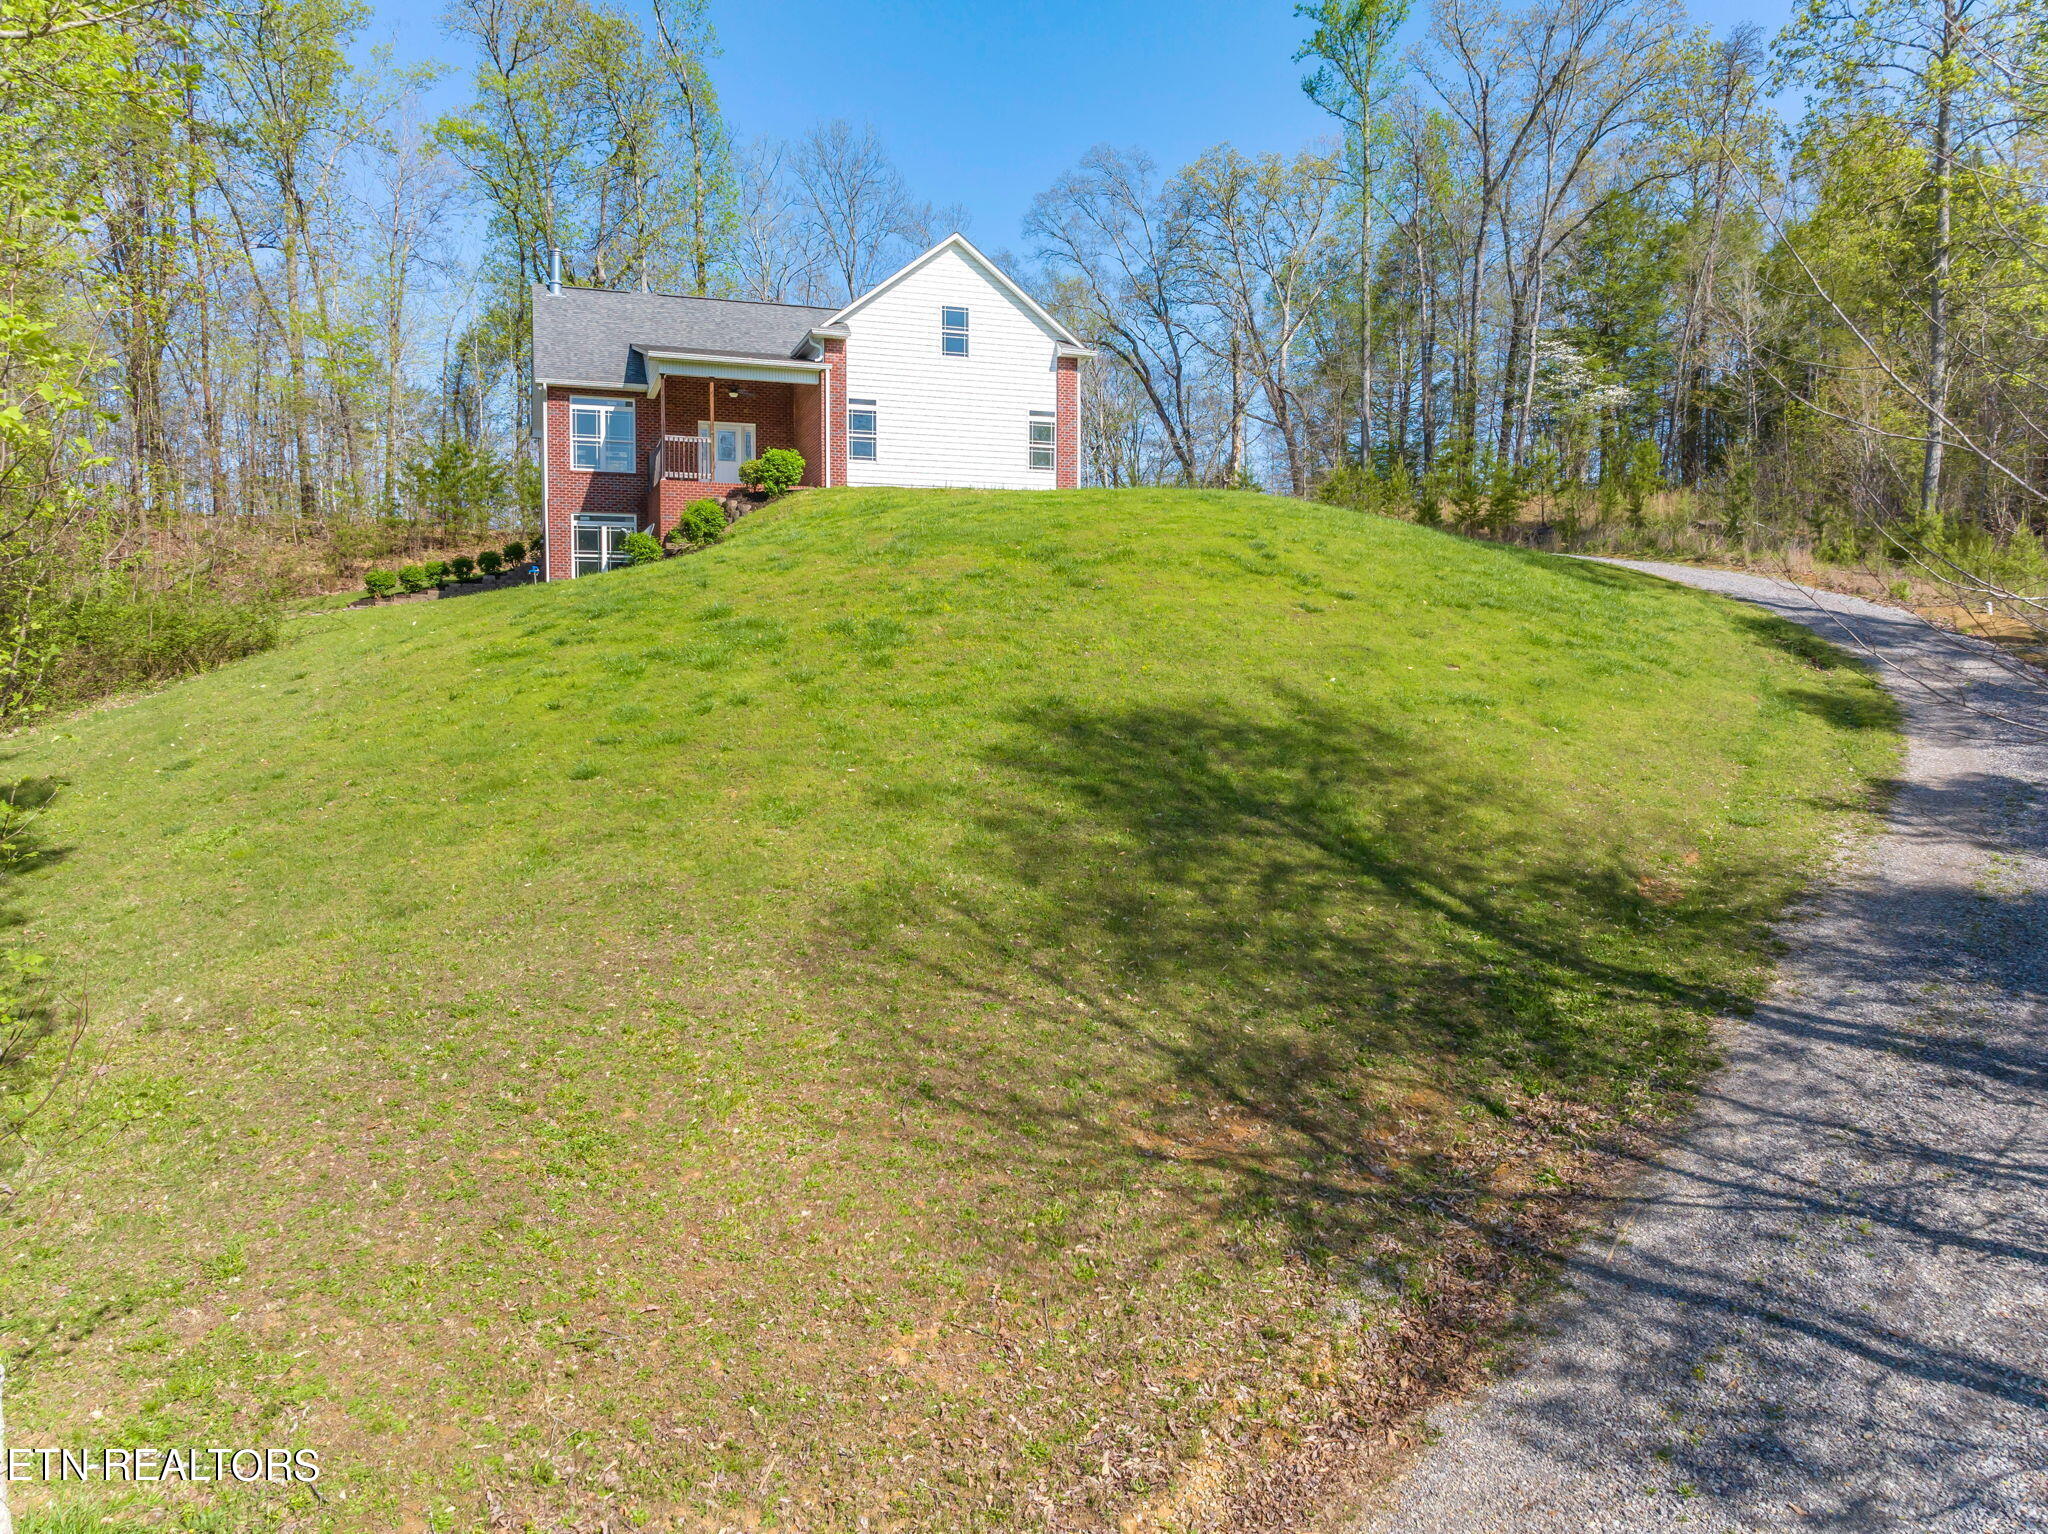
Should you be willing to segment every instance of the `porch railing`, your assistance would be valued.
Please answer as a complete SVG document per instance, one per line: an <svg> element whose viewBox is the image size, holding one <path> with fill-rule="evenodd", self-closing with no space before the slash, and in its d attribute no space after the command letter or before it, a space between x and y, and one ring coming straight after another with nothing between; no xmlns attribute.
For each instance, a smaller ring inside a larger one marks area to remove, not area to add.
<svg viewBox="0 0 2048 1534"><path fill-rule="evenodd" d="M711 479L712 463L709 440L706 436L665 435L649 453L649 487L651 491L665 478L706 481Z"/></svg>

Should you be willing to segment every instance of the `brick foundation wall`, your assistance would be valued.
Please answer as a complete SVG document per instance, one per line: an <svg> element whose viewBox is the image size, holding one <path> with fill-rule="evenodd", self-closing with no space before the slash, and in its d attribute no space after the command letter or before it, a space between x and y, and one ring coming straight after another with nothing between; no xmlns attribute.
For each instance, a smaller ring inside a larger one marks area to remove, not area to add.
<svg viewBox="0 0 2048 1534"><path fill-rule="evenodd" d="M1061 489L1075 489L1078 484L1079 462L1079 358L1061 356L1058 360L1056 376L1055 467L1055 486Z"/></svg>
<svg viewBox="0 0 2048 1534"><path fill-rule="evenodd" d="M647 498L646 458L660 432L658 413L644 396L632 392L548 387L545 402L545 574L548 579L568 578L573 572L573 518L579 513L629 513L644 521ZM636 466L631 473L607 473L578 470L570 467L570 396L628 400L636 404Z"/></svg>

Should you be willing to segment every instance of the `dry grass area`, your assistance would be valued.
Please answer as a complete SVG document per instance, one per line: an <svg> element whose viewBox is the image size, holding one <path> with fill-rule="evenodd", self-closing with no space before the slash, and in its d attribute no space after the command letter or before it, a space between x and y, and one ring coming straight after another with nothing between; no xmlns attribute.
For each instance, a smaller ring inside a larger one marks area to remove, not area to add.
<svg viewBox="0 0 2048 1534"><path fill-rule="evenodd" d="M1665 560L1769 576L1914 612L1942 627L1988 641L2032 665L2048 667L2048 612L1992 602L1960 601L1956 586L1901 561L1858 562L1826 557L1806 539L1780 540L1758 535L1731 541L1717 521L1700 518L1694 493L1669 490L1649 499L1640 526L1616 515L1603 520L1570 522L1563 509L1536 502L1523 510L1519 533L1509 541L1524 546L1563 548L1568 543L1580 551L1617 557ZM2048 590L2031 578L2009 571L1993 571L1998 579L2013 579L2020 594L2035 600L2048 599ZM1572 526L1579 529L1576 538L1563 535Z"/></svg>

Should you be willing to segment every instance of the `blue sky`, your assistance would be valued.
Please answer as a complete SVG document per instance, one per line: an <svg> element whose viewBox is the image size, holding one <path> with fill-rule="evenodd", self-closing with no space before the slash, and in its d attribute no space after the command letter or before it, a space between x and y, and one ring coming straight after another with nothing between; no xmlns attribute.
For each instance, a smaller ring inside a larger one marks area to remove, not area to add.
<svg viewBox="0 0 2048 1534"><path fill-rule="evenodd" d="M793 136L823 117L873 122L919 198L965 209L969 236L991 251L1020 246L1020 223L1033 197L1098 141L1145 148L1163 165L1173 166L1226 139L1249 152L1291 148L1327 130L1327 120L1303 97L1293 52L1305 30L1285 0L870 0L711 0L723 52L713 68L735 133ZM462 60L458 46L440 33L434 7L380 0L369 37L391 40L401 59ZM1789 14L1789 0L1703 0L1692 8L1695 22L1721 32L1746 21L1773 33ZM460 106L466 90L459 72L434 92L436 108Z"/></svg>

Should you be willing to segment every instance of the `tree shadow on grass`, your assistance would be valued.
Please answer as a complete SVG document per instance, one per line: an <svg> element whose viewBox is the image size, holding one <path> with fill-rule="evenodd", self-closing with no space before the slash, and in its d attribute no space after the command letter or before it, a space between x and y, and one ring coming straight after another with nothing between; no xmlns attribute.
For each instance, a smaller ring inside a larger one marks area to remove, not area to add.
<svg viewBox="0 0 2048 1534"><path fill-rule="evenodd" d="M38 957L13 944L0 943L0 1173L19 1160L15 1133L21 1115L37 1100L51 1066L45 1057L64 1030ZM0 929L18 928L28 919L15 902L16 887L22 876L65 859L70 849L51 845L41 827L41 813L65 786L60 779L31 777L0 785Z"/></svg>
<svg viewBox="0 0 2048 1534"><path fill-rule="evenodd" d="M53 846L40 829L41 814L66 786L64 780L50 777L25 777L0 786L0 900L11 897L14 882L26 874L62 861L70 853L68 848ZM8 917L8 924L18 924L19 916Z"/></svg>
<svg viewBox="0 0 2048 1534"><path fill-rule="evenodd" d="M1778 868L1733 866L1661 872L1562 824L1524 788L1477 769L1430 738L1322 700L1279 689L1263 710L1217 701L1105 709L1052 701L1024 711L1007 741L988 752L985 797L968 811L967 874L944 886L907 877L873 889L838 914L833 947L904 997L900 1043L914 1055L921 1090L1007 1130L1005 1155L1043 1155L1066 1188L1120 1188L1145 1161L1198 1161L1223 1173L1225 1215L1282 1215L1304 1253L1366 1259L1412 1221L1473 1220L1488 1198L1486 1157L1529 1151L1569 1120L1544 1104L1648 1102L1697 1078L1710 1059L1708 1020L1744 1000L1723 986L1731 948L1757 956L1764 926L1788 891ZM962 1013L977 1008L1005 1018L961 1047ZM1464 1129L1477 1121L1493 1138L1476 1151Z"/></svg>

